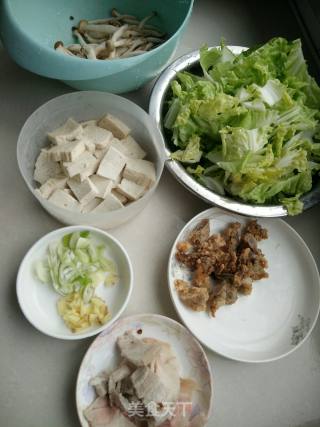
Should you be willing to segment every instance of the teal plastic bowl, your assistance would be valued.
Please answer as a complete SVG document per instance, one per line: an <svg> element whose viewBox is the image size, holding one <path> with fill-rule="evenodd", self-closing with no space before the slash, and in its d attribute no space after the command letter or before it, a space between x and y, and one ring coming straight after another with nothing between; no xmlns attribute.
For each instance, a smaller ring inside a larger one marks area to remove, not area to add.
<svg viewBox="0 0 320 427"><path fill-rule="evenodd" d="M47 77L61 80L72 87L82 90L99 90L117 93L125 92L136 89L159 74L171 58L185 28L192 11L193 0L38 0L0 0L0 35L5 47L14 61L24 68L37 74ZM52 47L57 40L62 40L65 44L74 43L71 28L82 19L93 19L109 17L112 7L117 8L121 13L132 14L141 19L156 10L157 16L151 21L169 35L167 41L149 52L135 57L111 60L91 60L68 56L55 51Z"/></svg>

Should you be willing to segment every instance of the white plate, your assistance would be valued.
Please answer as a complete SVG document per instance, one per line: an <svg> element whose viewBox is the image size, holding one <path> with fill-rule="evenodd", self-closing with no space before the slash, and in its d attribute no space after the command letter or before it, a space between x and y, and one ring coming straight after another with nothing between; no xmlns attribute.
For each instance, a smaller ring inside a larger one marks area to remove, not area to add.
<svg viewBox="0 0 320 427"><path fill-rule="evenodd" d="M178 236L172 248L169 259L168 272L168 280L171 297L179 316L192 333L208 348L230 359L247 362L264 362L276 360L289 354L299 347L309 336L316 322L319 313L320 297L320 284L319 275L316 264L310 251L302 239L288 224L281 220L265 219L258 219L259 224L268 229L269 239L258 243L269 263L268 271L269 278L254 282L252 294L248 296L240 296L235 304L221 307L214 318L204 312L195 312L185 306L180 300L174 286L174 279L190 279L190 271L175 260L176 244L185 239L190 232L202 219L209 218L211 233L219 232L230 222L238 221L243 224L249 219L215 208L211 208L194 217L183 229Z"/></svg>
<svg viewBox="0 0 320 427"><path fill-rule="evenodd" d="M115 369L119 362L119 353L116 347L116 339L127 331L138 331L143 333L136 335L139 337L152 337L169 343L176 354L181 367L181 377L194 379L198 383L199 391L195 392L193 396L193 415L202 412L205 416L209 416L211 410L212 398L212 377L209 363L205 354L200 345L188 331L179 323L169 318L160 315L150 314L141 314L120 319L97 337L89 348L83 360L78 374L76 390L76 401L78 414L82 427L89 427L89 426L82 413L94 399L95 395L93 388L89 384L90 379L103 370L110 370Z"/></svg>
<svg viewBox="0 0 320 427"><path fill-rule="evenodd" d="M104 231L88 226L71 226L58 229L51 232L39 239L29 250L25 256L20 266L17 277L17 295L20 306L25 316L34 327L46 334L53 337L63 339L79 339L88 337L99 333L118 318L125 308L131 295L133 279L133 271L128 255L122 245L114 238ZM106 303L111 313L111 319L107 324L100 326L92 327L80 333L72 333L64 323L57 311L56 303L60 297L53 289L50 285L43 284L35 277L34 270L34 265L36 261L43 259L46 255L46 251L49 243L60 240L63 235L70 233L84 230L89 230L93 239L106 245L106 256L110 259L114 261L118 269L119 279L118 283L110 287L105 287L102 283L96 290L96 294L102 298Z"/></svg>

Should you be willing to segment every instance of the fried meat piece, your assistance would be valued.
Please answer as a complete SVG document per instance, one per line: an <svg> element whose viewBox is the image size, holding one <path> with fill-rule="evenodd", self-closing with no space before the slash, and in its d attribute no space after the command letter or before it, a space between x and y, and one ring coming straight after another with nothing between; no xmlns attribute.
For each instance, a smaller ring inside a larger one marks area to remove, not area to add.
<svg viewBox="0 0 320 427"><path fill-rule="evenodd" d="M260 226L261 225L257 223L257 220L251 220L246 224L243 235L244 234L249 233L253 235L254 238L258 241L260 241L268 238L268 231Z"/></svg>
<svg viewBox="0 0 320 427"><path fill-rule="evenodd" d="M210 230L209 221L208 219L204 219L198 224L190 234L188 239L190 243L196 247L202 246L200 245L209 238Z"/></svg>
<svg viewBox="0 0 320 427"><path fill-rule="evenodd" d="M194 272L192 280L192 285L196 287L203 287L209 290L211 289L211 280L210 276L205 270L202 263L198 263Z"/></svg>
<svg viewBox="0 0 320 427"><path fill-rule="evenodd" d="M222 281L217 281L213 288L212 292L209 299L209 306L212 316L215 316L217 309L224 305L229 305L235 303L238 297L237 293L238 293L237 289L234 285L231 280L227 279L223 279Z"/></svg>
<svg viewBox="0 0 320 427"><path fill-rule="evenodd" d="M252 291L253 281L268 277L266 270L268 263L263 253L258 247L257 242L267 238L268 236L267 230L262 228L255 220L250 220L243 228L241 233L241 225L238 221L231 223L220 233L209 236L209 220L203 220L194 228L186 242L180 242L177 246L176 259L194 272L191 284L183 281L176 281L176 285L180 298L188 307L198 311L206 309L206 304L213 317L217 309L223 305L232 304L237 300L238 294L249 295ZM213 286L212 278L216 281Z"/></svg>
<svg viewBox="0 0 320 427"><path fill-rule="evenodd" d="M209 294L207 289L203 287L191 287L187 281L177 279L175 282L175 286L178 292L180 298L184 303L188 307L195 311L206 311L207 306L207 302L209 298Z"/></svg>

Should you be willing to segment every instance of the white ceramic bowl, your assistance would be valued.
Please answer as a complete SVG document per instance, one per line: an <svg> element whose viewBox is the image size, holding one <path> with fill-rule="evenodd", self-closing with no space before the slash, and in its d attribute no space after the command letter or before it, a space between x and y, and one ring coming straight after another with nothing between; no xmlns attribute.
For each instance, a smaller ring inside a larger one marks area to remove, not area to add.
<svg viewBox="0 0 320 427"><path fill-rule="evenodd" d="M29 249L22 262L19 268L16 285L18 301L25 316L33 326L43 333L56 338L71 340L86 338L99 333L109 326L122 314L128 303L132 291L133 283L133 271L131 263L127 253L123 246L113 237L101 230L88 226L71 226L55 230L47 234L41 238ZM111 317L110 321L101 326L92 327L80 333L72 333L64 323L57 311L56 303L60 297L49 284L43 284L35 277L34 270L34 266L35 262L44 258L48 245L52 242L57 241L66 234L73 232L89 230L94 239L106 245L106 256L110 259L114 261L118 269L119 277L119 282L111 287L106 287L101 284L96 290L96 294L100 297L105 300L108 307L111 313Z"/></svg>
<svg viewBox="0 0 320 427"><path fill-rule="evenodd" d="M94 389L89 383L90 379L104 370L110 372L118 366L120 359L116 343L118 337L122 335L127 331L133 331L139 338L152 337L169 343L177 357L181 371L180 377L196 380L198 387L192 397L192 416L202 413L205 419L209 419L211 415L213 398L213 379L209 363L205 353L198 341L192 336L186 328L179 323L167 317L156 314L139 314L120 319L98 336L90 346L81 364L77 379L76 392L76 402L79 419L82 427L89 427L88 423L84 417L83 412L92 402L95 397Z"/></svg>
<svg viewBox="0 0 320 427"><path fill-rule="evenodd" d="M253 290L250 296L239 295L235 304L220 307L215 316L211 317L208 313L192 311L181 302L174 285L174 279L191 280L191 272L177 261L175 257L177 243L186 239L190 232L203 219L209 219L211 234L220 232L231 222L244 223L249 219L217 208L211 208L192 218L181 231L173 245L169 258L168 279L171 298L181 319L198 340L208 348L228 358L244 362L270 362L288 355L301 346L311 333L319 315L320 299L320 278L314 258L302 238L283 220L261 219L257 222L268 230L269 238L258 244L268 261L268 278L253 283Z"/></svg>
<svg viewBox="0 0 320 427"><path fill-rule="evenodd" d="M17 146L17 158L20 171L29 189L46 211L63 223L72 225L77 224L97 226L106 229L115 227L131 219L141 211L149 201L157 186L163 170L164 160L160 150L161 138L159 131L148 114L134 103L122 97L112 94L100 92L89 91L87 92L75 92L54 98L40 107L28 118L19 135ZM133 136L147 153L147 159L155 163L156 173L156 182L150 190L140 199L118 210L105 213L79 213L66 210L55 205L35 193L38 184L33 180L34 165L41 148L48 145L46 133L60 126L70 117L78 121L83 121L98 118L109 112L122 120L131 128Z"/></svg>

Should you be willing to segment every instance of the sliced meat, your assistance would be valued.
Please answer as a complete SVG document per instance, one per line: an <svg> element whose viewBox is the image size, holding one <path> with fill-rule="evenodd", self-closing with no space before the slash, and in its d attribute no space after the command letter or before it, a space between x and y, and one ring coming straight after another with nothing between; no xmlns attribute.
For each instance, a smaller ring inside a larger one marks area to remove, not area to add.
<svg viewBox="0 0 320 427"><path fill-rule="evenodd" d="M207 289L203 287L198 288L196 287L190 287L188 283L182 280L175 280L175 286L178 292L180 298L184 303L188 307L195 311L205 311L207 306L207 302L209 298L209 294Z"/></svg>
<svg viewBox="0 0 320 427"><path fill-rule="evenodd" d="M88 422L90 427L135 427L135 425L116 408L110 408L106 398L99 397L84 411L84 415Z"/></svg>
<svg viewBox="0 0 320 427"><path fill-rule="evenodd" d="M106 396L108 391L107 380L106 376L100 374L94 377L90 380L89 384L94 387L95 390L97 395L101 397L102 397Z"/></svg>
<svg viewBox="0 0 320 427"><path fill-rule="evenodd" d="M112 400L115 406L119 408L122 412L128 414L132 408L131 403L121 392L115 391L114 391L112 395Z"/></svg>
<svg viewBox="0 0 320 427"><path fill-rule="evenodd" d="M134 371L134 372L131 376L131 380L136 393L137 397L146 403L147 405L150 401L159 403L167 401L167 390L162 383L158 375L153 372L150 368L146 367L140 367Z"/></svg>
<svg viewBox="0 0 320 427"><path fill-rule="evenodd" d="M135 367L146 366L150 365L153 361L159 357L161 350L161 344L158 342L154 343L147 342L147 343L142 340L138 339L130 332L126 333L118 338L117 343L122 357L128 362Z"/></svg>

